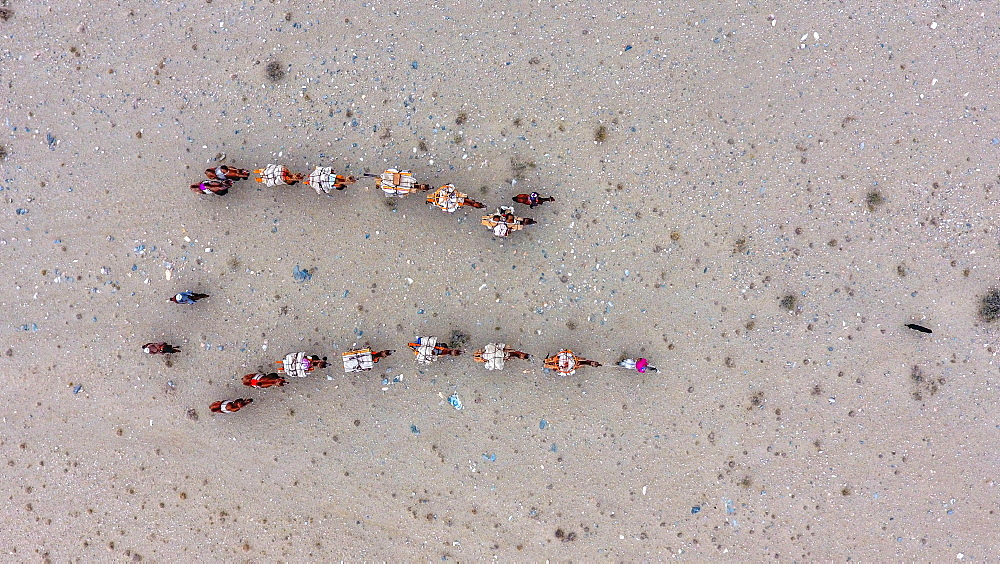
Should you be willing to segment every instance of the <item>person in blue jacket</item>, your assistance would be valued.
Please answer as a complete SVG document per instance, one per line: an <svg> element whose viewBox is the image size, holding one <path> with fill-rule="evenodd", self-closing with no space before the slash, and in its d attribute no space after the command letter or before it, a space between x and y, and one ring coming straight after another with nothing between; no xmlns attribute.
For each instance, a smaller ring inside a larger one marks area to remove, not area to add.
<svg viewBox="0 0 1000 564"><path fill-rule="evenodd" d="M180 304L193 304L202 299L209 297L209 295L200 293L186 291L178 293L170 298L169 301Z"/></svg>

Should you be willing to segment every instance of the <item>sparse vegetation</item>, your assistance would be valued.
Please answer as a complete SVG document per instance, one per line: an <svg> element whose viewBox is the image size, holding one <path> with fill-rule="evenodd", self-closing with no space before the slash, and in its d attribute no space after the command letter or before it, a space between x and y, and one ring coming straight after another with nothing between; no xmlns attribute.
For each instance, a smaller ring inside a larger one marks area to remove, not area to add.
<svg viewBox="0 0 1000 564"><path fill-rule="evenodd" d="M608 130L605 125L601 125L596 128L594 135L594 140L599 143L603 143L607 139L608 135Z"/></svg>
<svg viewBox="0 0 1000 564"><path fill-rule="evenodd" d="M873 212L874 211L885 203L885 199L879 190L873 190L868 192L865 200L868 210Z"/></svg>
<svg viewBox="0 0 1000 564"><path fill-rule="evenodd" d="M470 342L470 336L461 331L456 329L457 330L452 330L449 340L449 346L452 348L462 348Z"/></svg>
<svg viewBox="0 0 1000 564"><path fill-rule="evenodd" d="M265 68L265 72L268 79L275 82L282 80L286 74L282 64L278 61L270 61Z"/></svg>
<svg viewBox="0 0 1000 564"><path fill-rule="evenodd" d="M914 388L911 393L911 397L917 401L922 401L926 395L931 397L936 395L939 390L945 383L946 379L942 377L937 378L926 375L919 366L915 365L911 368L910 379L914 386Z"/></svg>
<svg viewBox="0 0 1000 564"><path fill-rule="evenodd" d="M992 289L982 298L979 310L979 314L982 319L987 322L993 322L1000 319L1000 289Z"/></svg>
<svg viewBox="0 0 1000 564"><path fill-rule="evenodd" d="M795 311L797 304L797 297L793 294L789 294L783 297L782 297L779 303L782 308L788 311Z"/></svg>
<svg viewBox="0 0 1000 564"><path fill-rule="evenodd" d="M515 179L522 179L526 170L531 169L535 169L537 166L534 161L522 161L513 157L511 159L511 166L513 173Z"/></svg>
<svg viewBox="0 0 1000 564"><path fill-rule="evenodd" d="M455 119L455 124L460 126L466 123L468 119L468 113L464 111L460 111Z"/></svg>

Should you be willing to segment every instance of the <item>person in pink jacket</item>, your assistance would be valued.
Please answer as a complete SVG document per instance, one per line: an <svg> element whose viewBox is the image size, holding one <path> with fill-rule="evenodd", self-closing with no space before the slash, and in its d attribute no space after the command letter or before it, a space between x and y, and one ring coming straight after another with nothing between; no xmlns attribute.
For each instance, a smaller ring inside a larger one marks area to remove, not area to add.
<svg viewBox="0 0 1000 564"><path fill-rule="evenodd" d="M649 371L655 372L659 370L648 363L648 360L644 358L635 359L631 358L626 358L618 363L619 366L631 370L635 370L640 373L645 373Z"/></svg>

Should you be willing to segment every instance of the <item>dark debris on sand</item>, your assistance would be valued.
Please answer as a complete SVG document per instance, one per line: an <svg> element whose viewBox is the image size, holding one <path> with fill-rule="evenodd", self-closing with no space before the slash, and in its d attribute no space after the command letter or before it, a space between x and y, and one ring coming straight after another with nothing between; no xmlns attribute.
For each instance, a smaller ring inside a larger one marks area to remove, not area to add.
<svg viewBox="0 0 1000 564"><path fill-rule="evenodd" d="M265 72L268 79L275 82L282 80L286 74L282 64L278 61L270 61L265 68Z"/></svg>
<svg viewBox="0 0 1000 564"><path fill-rule="evenodd" d="M979 314L982 319L987 322L993 322L1000 319L1000 289L992 289L982 298L979 310Z"/></svg>

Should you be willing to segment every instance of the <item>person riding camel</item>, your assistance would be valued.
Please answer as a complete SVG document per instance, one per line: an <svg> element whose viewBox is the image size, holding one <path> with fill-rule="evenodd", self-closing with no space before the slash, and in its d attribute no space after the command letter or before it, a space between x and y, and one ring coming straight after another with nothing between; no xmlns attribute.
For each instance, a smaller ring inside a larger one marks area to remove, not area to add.
<svg viewBox="0 0 1000 564"><path fill-rule="evenodd" d="M485 208L484 204L476 201L468 197L468 194L458 192L453 184L446 184L427 196L426 202L448 213L454 213L459 207L468 206L475 208Z"/></svg>
<svg viewBox="0 0 1000 564"><path fill-rule="evenodd" d="M417 362L423 364L429 364L440 356L458 356L464 353L461 350L448 348L447 346L437 344L437 337L424 337L418 336L415 341L407 344L412 349L415 354Z"/></svg>
<svg viewBox="0 0 1000 564"><path fill-rule="evenodd" d="M180 352L180 347L175 347L165 342L157 342L155 343L148 343L143 345L143 351L148 354L152 355L169 354Z"/></svg>
<svg viewBox="0 0 1000 564"><path fill-rule="evenodd" d="M288 168L283 165L269 164L265 167L267 168L254 170L254 173L261 176L255 179L259 183L264 183L270 187L284 185L293 185L304 180L305 176L300 173L291 173Z"/></svg>
<svg viewBox="0 0 1000 564"><path fill-rule="evenodd" d="M516 350L509 346L503 343L489 343L481 350L475 351L473 357L475 361L484 363L487 370L503 370L506 361L510 358L516 358L524 360L530 360L530 355L521 351Z"/></svg>
<svg viewBox="0 0 1000 564"><path fill-rule="evenodd" d="M211 193L217 195L222 196L226 195L233 184L231 180L206 180L189 186L190 189L197 194L207 194Z"/></svg>
<svg viewBox="0 0 1000 564"><path fill-rule="evenodd" d="M213 169L211 168L205 170L205 173L208 178L214 180L224 180L237 181L247 179L250 174L250 170L233 167L226 165L221 165Z"/></svg>
<svg viewBox="0 0 1000 564"><path fill-rule="evenodd" d="M368 347L365 348L349 351L342 354L345 373L351 373L372 370L378 361L389 356L396 351L390 350L386 350L374 352Z"/></svg>
<svg viewBox="0 0 1000 564"><path fill-rule="evenodd" d="M572 376L580 366L588 366L599 367L603 365L599 362L576 356L571 350L567 349L544 359L544 367L553 371L562 376Z"/></svg>
<svg viewBox="0 0 1000 564"><path fill-rule="evenodd" d="M337 174L332 167L318 167L310 174L308 179L304 183L311 186L316 190L317 194L329 194L332 189L341 191L358 180L353 176L348 176Z"/></svg>
<svg viewBox="0 0 1000 564"><path fill-rule="evenodd" d="M650 364L647 359L643 358L633 359L635 358L626 358L617 363L618 366L630 370L634 370L640 373L644 373L648 371L658 372L658 369Z"/></svg>
<svg viewBox="0 0 1000 564"><path fill-rule="evenodd" d="M210 405L210 411L214 413L222 413L226 414L230 413L234 413L254 402L252 398L239 398L234 400L216 401Z"/></svg>
<svg viewBox="0 0 1000 564"><path fill-rule="evenodd" d="M261 372L251 374L247 374L242 377L242 383L247 386L261 389L275 386L280 387L284 386L286 382L285 378L281 377L276 373L265 374Z"/></svg>
<svg viewBox="0 0 1000 564"><path fill-rule="evenodd" d="M179 304L186 304L188 305L193 304L202 299L209 297L209 295L195 292L185 291L176 294L167 300Z"/></svg>
<svg viewBox="0 0 1000 564"><path fill-rule="evenodd" d="M511 233L522 229L527 225L531 225L536 223L533 219L519 217L515 215L514 208L507 206L500 206L494 214L482 216L481 221L482 225L486 226L493 232L494 236L501 237L506 237Z"/></svg>
<svg viewBox="0 0 1000 564"><path fill-rule="evenodd" d="M304 352L293 352L287 354L282 361L274 361L282 366L279 371L293 377L305 377L308 373L324 367L328 366L327 357L320 358L318 355L308 355Z"/></svg>
<svg viewBox="0 0 1000 564"><path fill-rule="evenodd" d="M410 170L387 169L380 175L365 173L366 177L375 178L376 188L382 189L386 197L397 197L402 198L414 191L426 191L430 189L430 185L426 184L417 184Z"/></svg>
<svg viewBox="0 0 1000 564"><path fill-rule="evenodd" d="M536 191L529 194L519 194L513 197L512 200L517 203L527 205L532 209L547 202L555 202L555 197L542 197Z"/></svg>

